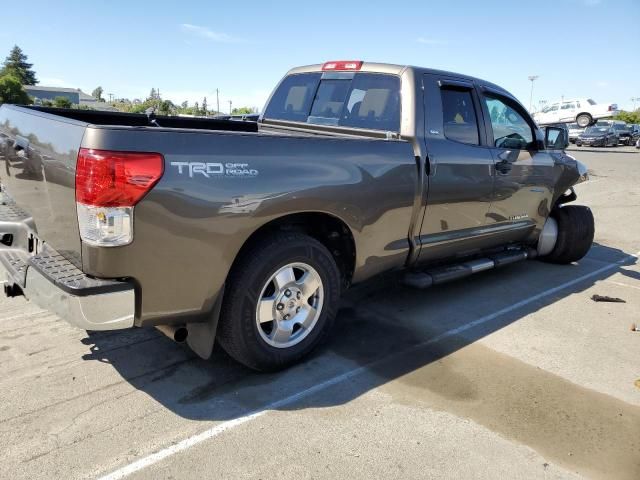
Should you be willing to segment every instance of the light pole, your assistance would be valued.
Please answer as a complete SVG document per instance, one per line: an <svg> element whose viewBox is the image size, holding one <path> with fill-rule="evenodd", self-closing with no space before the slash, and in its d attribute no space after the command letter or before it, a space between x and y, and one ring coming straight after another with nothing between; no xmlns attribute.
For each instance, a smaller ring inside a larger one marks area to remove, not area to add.
<svg viewBox="0 0 640 480"><path fill-rule="evenodd" d="M534 81L540 77L537 75L531 75L529 76L528 77L529 81L531 81L530 101L530 106L529 111L532 112L532 101L533 95Z"/></svg>

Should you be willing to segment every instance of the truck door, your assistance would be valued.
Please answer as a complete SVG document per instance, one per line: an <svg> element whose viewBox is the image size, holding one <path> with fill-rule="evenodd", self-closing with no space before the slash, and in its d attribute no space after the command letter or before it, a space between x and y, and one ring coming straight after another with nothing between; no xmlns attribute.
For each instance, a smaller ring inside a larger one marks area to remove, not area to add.
<svg viewBox="0 0 640 480"><path fill-rule="evenodd" d="M494 194L488 219L489 224L497 228L503 243L509 241L521 241L528 237L536 226L542 227L550 211L554 185L554 162L552 157L536 139L536 130L534 122L521 105L511 98L496 91L482 89L481 102L495 166L494 170L495 182Z"/></svg>
<svg viewBox="0 0 640 480"><path fill-rule="evenodd" d="M423 78L425 123L425 140L429 163L427 204L420 234L420 262L466 252L479 237L483 236L493 192L493 158L487 145L478 96L472 83L465 79L426 73Z"/></svg>

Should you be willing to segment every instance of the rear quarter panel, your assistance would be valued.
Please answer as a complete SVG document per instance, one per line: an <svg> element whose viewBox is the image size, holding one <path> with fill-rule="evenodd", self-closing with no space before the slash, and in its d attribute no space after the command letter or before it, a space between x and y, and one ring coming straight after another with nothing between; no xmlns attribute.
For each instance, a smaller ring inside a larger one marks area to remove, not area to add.
<svg viewBox="0 0 640 480"><path fill-rule="evenodd" d="M408 234L416 185L417 169L411 145L400 141L285 136L281 135L163 131L158 129L112 129L96 128L87 130L83 146L90 148L161 152L165 159L165 172L160 182L135 208L134 241L131 245L108 249L83 246L83 264L85 272L105 277L133 277L139 285L137 320L140 325L197 320L208 314L240 249L253 232L270 221L289 214L303 212L323 212L335 216L347 224L354 237L357 253L354 281L362 280L389 268L404 265L409 247ZM188 163L208 164L241 164L240 169L255 173L240 175L189 173Z"/></svg>

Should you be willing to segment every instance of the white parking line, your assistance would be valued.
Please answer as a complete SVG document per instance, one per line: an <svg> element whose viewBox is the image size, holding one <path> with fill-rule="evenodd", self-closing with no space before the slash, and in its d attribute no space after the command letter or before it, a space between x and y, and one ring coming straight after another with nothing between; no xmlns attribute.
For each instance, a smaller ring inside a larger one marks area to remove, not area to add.
<svg viewBox="0 0 640 480"><path fill-rule="evenodd" d="M625 283L609 280L605 280L606 283L613 284L619 286L640 290L640 288L639 286L631 285Z"/></svg>
<svg viewBox="0 0 640 480"><path fill-rule="evenodd" d="M424 342L415 345L408 349L403 350L332 378L314 386L292 395L269 404L259 409L231 420L223 422L211 428L133 462L121 468L99 478L99 480L112 480L121 479L203 442L218 436L227 431L265 415L268 411L287 406L307 397L366 372L376 366L417 349L436 343L493 320L500 316L556 293L602 273L616 268L630 260L640 256L639 252L612 263L608 264L598 269L518 302L461 326L446 331Z"/></svg>

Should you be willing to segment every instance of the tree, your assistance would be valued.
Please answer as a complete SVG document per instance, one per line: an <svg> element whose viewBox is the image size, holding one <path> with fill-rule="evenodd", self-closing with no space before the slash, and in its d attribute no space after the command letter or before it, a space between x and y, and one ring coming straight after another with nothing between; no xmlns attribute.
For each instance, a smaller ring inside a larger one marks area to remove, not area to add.
<svg viewBox="0 0 640 480"><path fill-rule="evenodd" d="M207 103L207 99L208 98L204 97L202 105L202 114L206 116L208 113Z"/></svg>
<svg viewBox="0 0 640 480"><path fill-rule="evenodd" d="M22 84L16 77L9 75L0 76L0 104L4 103L21 104L30 104L33 102L24 89Z"/></svg>
<svg viewBox="0 0 640 480"><path fill-rule="evenodd" d="M10 75L18 79L22 85L36 85L38 81L35 73L32 69L33 64L27 63L28 58L16 44L6 58L3 64L3 68L0 72L0 76Z"/></svg>
<svg viewBox="0 0 640 480"><path fill-rule="evenodd" d="M72 103L67 97L59 96L54 98L53 103L55 107L62 108L71 108L73 104Z"/></svg>
<svg viewBox="0 0 640 480"><path fill-rule="evenodd" d="M238 108L234 108L232 112L233 115L237 115L246 114L256 113L254 108L248 107L240 107Z"/></svg>
<svg viewBox="0 0 640 480"><path fill-rule="evenodd" d="M622 111L617 114L615 118L619 120L625 121L627 123L636 124L640 124L640 108L632 112Z"/></svg>
<svg viewBox="0 0 640 480"><path fill-rule="evenodd" d="M176 110L176 106L169 100L164 100L159 104L158 108L158 112L162 115L172 115L174 114Z"/></svg>
<svg viewBox="0 0 640 480"><path fill-rule="evenodd" d="M102 87L100 86L99 86L92 91L92 95L95 99L99 101L103 101L102 95L104 91Z"/></svg>
<svg viewBox="0 0 640 480"><path fill-rule="evenodd" d="M182 102L181 107L184 111L185 110L188 108L188 101L184 101L185 102Z"/></svg>

